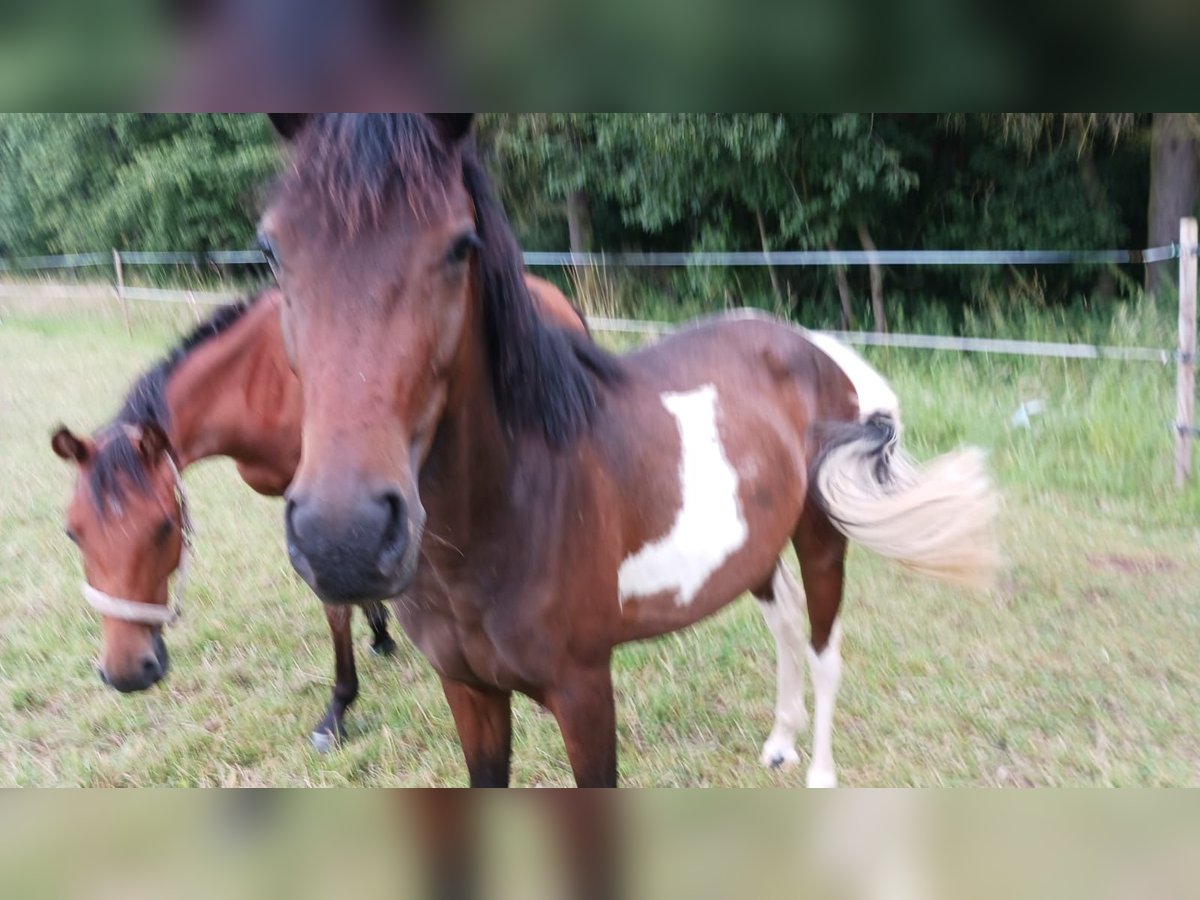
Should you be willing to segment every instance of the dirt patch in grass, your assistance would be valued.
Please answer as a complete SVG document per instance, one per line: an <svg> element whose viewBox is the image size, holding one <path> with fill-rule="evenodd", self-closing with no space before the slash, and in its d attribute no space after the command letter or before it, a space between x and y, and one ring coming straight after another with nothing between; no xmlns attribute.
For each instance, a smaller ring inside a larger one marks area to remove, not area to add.
<svg viewBox="0 0 1200 900"><path fill-rule="evenodd" d="M1178 565L1171 560L1160 556L1153 556L1137 557L1120 554L1100 554L1088 556L1088 563L1094 568L1119 572L1135 575L1149 575L1172 572L1178 570Z"/></svg>

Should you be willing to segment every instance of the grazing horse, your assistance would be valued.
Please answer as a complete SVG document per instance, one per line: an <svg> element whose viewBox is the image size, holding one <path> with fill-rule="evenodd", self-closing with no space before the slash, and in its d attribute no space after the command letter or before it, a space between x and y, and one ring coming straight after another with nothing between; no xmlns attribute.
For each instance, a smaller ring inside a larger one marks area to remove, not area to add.
<svg viewBox="0 0 1200 900"><path fill-rule="evenodd" d="M169 580L184 561L189 528L180 472L196 461L216 456L232 457L244 482L263 495L280 496L292 478L299 460L302 401L299 386L286 361L279 325L280 291L270 288L248 302L223 307L187 337L173 353L136 381L115 421L89 440L62 428L51 438L55 453L78 464L79 472L67 517L67 533L80 547L86 576L85 597L103 616L103 643L99 669L104 682L123 692L147 689L166 673L168 656L161 629L175 616L169 605ZM326 751L344 736L344 714L359 692L351 633L351 606L325 605L335 652L335 680L329 706L310 737L317 748ZM586 331L583 319L559 290L544 280L527 275L527 285L537 299L541 314L565 327ZM362 605L373 633L372 650L387 656L395 651L382 602L367 602Z"/></svg>
<svg viewBox="0 0 1200 900"><path fill-rule="evenodd" d="M280 117L275 124L288 140L291 163L262 216L260 237L281 279L285 344L304 394L303 454L284 509L288 549L294 567L326 603L350 603L404 595L394 609L405 630L438 672L456 724L472 785L507 785L510 776L512 691L522 692L550 710L559 724L577 786L614 786L618 778L611 658L615 646L688 627L749 591L763 603L781 653L776 726L763 756L787 758L804 715L799 659L806 654L815 680L815 729L808 785L833 785L832 718L841 671L839 611L848 538L920 572L953 582L986 584L998 563L991 531L997 506L981 453L967 449L919 467L901 453L899 400L883 378L851 350L827 338L759 316L728 315L703 321L652 346L619 358L538 318L521 277L521 257L506 216L474 151L468 116L330 115ZM799 559L803 590L777 561L790 539ZM800 638L805 605L811 630L808 645Z"/></svg>

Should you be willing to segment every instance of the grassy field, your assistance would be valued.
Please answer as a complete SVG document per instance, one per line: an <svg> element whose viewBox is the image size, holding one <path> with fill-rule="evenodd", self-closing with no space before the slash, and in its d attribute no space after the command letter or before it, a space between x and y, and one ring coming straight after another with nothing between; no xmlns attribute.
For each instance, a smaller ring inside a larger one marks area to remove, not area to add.
<svg viewBox="0 0 1200 900"><path fill-rule="evenodd" d="M1003 541L1009 567L998 590L984 596L966 595L912 578L852 549L845 612L845 673L835 728L835 753L845 785L1200 785L1200 489L1178 497L1170 486L1174 369L1150 364L1038 361L894 351L871 356L903 398L909 444L920 457L971 441L987 448L1004 496ZM365 623L356 619L362 695L348 717L351 738L337 753L316 755L306 740L327 699L333 658L319 605L290 569L282 546L279 503L252 495L225 461L198 465L187 476L199 532L184 621L168 633L173 671L148 693L123 697L101 685L93 669L99 626L79 595L80 564L60 525L73 473L48 448L48 435L58 422L89 430L111 415L128 383L190 322L188 311L136 310L132 338L112 311L11 305L0 316L0 783L55 785L460 785L466 779L450 717L429 666L406 642L391 660L368 655ZM804 772L764 772L758 751L772 724L774 646L753 602L744 600L692 631L619 650L616 665L622 783L629 785L800 786ZM570 771L553 720L525 700L515 703L515 784L569 785ZM1086 328L1088 337L1149 347L1172 343L1170 316L1119 312ZM975 322L980 333L1071 339L1063 324L1044 317L1019 323ZM1026 429L1012 428L1009 417L1027 399L1044 399L1047 410Z"/></svg>

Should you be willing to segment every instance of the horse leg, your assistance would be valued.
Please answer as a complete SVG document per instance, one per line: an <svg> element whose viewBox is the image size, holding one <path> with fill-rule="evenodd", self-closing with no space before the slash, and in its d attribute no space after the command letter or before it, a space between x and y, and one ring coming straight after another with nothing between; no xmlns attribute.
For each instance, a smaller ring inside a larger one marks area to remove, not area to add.
<svg viewBox="0 0 1200 900"><path fill-rule="evenodd" d="M345 737L344 726L344 715L346 710L354 701L358 693L358 684L351 633L351 606L324 604L335 652L335 680L329 705L323 718L317 725L311 735L312 744L320 753L328 752Z"/></svg>
<svg viewBox="0 0 1200 900"><path fill-rule="evenodd" d="M395 642L388 633L386 608L383 603L376 601L361 604L373 634L371 649L374 654L381 656L391 656L396 650Z"/></svg>
<svg viewBox="0 0 1200 900"><path fill-rule="evenodd" d="M800 762L795 745L796 734L808 725L804 691L804 650L806 643L804 632L805 598L803 589L782 559L778 563L770 586L755 592L762 613L775 638L777 654L777 695L774 727L763 747L761 757L762 763L769 768L789 767Z"/></svg>
<svg viewBox="0 0 1200 900"><path fill-rule="evenodd" d="M573 771L577 787L617 787L616 717L610 665L607 660L604 666L573 671L564 684L547 693L546 705L556 717Z"/></svg>
<svg viewBox="0 0 1200 900"><path fill-rule="evenodd" d="M549 824L555 831L561 853L566 883L562 896L567 900L618 900L629 892L624 890L626 876L622 846L624 832L620 815L621 799L606 791L587 791L579 792L545 791L538 794L543 812L550 817Z"/></svg>
<svg viewBox="0 0 1200 900"><path fill-rule="evenodd" d="M485 896L481 888L480 811L474 799L462 792L433 789L414 789L405 792L401 802L404 808L411 811L417 826L412 832L415 839L426 889L425 896L433 900L472 900Z"/></svg>
<svg viewBox="0 0 1200 900"><path fill-rule="evenodd" d="M442 686L453 715L469 773L471 787L507 787L509 783L511 750L511 692L484 690L443 677Z"/></svg>
<svg viewBox="0 0 1200 900"><path fill-rule="evenodd" d="M806 778L807 787L836 787L837 780L832 751L832 729L835 704L842 673L841 646L841 626L838 617L843 591L844 565L847 542L822 512L810 502L793 539L799 562L807 602L812 642L806 649L815 698L812 756Z"/></svg>

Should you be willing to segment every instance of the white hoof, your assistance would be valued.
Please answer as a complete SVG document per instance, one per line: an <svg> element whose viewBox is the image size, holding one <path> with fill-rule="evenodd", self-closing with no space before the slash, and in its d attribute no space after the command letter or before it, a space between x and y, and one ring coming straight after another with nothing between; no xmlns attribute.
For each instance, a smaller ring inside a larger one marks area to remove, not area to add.
<svg viewBox="0 0 1200 900"><path fill-rule="evenodd" d="M800 758L793 742L783 739L772 737L767 740L762 748L761 761L767 769L787 769L800 763Z"/></svg>
<svg viewBox="0 0 1200 900"><path fill-rule="evenodd" d="M311 743L316 751L323 754L331 752L336 747L336 739L333 734L325 731L313 731L310 736Z"/></svg>
<svg viewBox="0 0 1200 900"><path fill-rule="evenodd" d="M810 768L807 773L806 778L806 787L816 789L831 789L837 787L837 778L836 773L832 769L828 770L821 770Z"/></svg>

